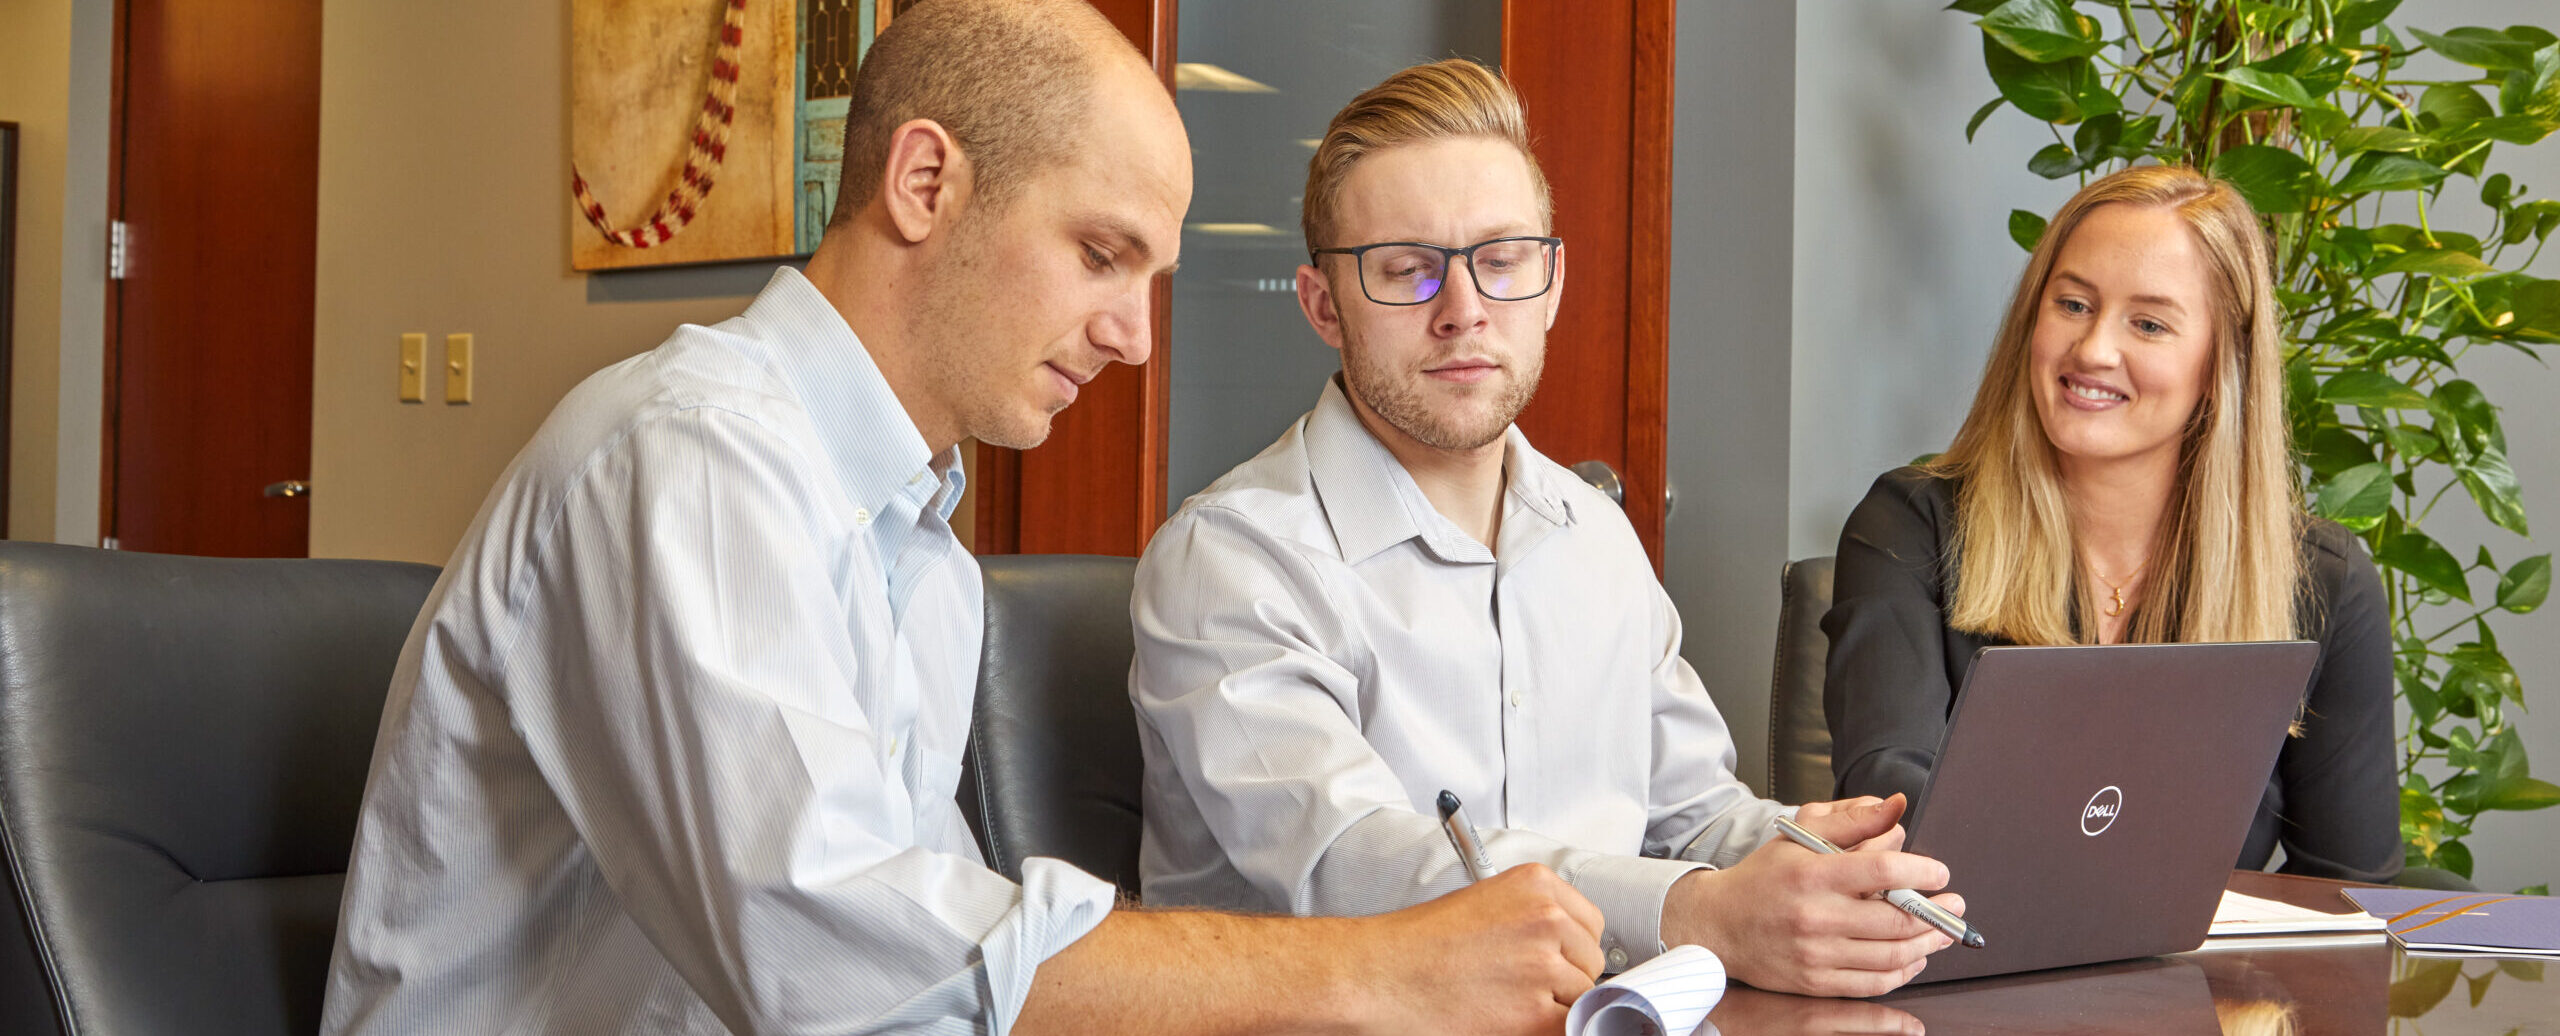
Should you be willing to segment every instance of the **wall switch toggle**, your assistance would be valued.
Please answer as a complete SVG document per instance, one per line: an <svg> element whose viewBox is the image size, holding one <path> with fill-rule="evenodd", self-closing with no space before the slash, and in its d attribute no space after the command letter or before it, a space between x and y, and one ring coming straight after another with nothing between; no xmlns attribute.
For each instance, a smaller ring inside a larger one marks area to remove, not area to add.
<svg viewBox="0 0 2560 1036"><path fill-rule="evenodd" d="M445 403L450 404L469 404L472 400L472 375L473 335L469 333L455 333L446 335Z"/></svg>
<svg viewBox="0 0 2560 1036"><path fill-rule="evenodd" d="M425 351L428 336L424 333L405 333L400 336L400 368L399 399L405 403L421 403L425 400L424 377Z"/></svg>

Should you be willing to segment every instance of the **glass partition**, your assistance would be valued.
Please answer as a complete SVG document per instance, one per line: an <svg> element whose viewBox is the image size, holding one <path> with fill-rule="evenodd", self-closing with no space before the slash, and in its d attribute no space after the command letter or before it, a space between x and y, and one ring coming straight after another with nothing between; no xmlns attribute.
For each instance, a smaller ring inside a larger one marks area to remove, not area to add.
<svg viewBox="0 0 2560 1036"><path fill-rule="evenodd" d="M1309 159L1332 114L1355 95L1407 65L1455 55L1493 64L1500 59L1501 0L1292 0L1283 4L1214 0L1180 6L1176 97L1194 149L1195 192L1183 238L1182 267L1173 279L1170 348L1160 361L1171 363L1168 499L1176 504L1270 443L1317 399L1338 358L1307 325L1295 302L1294 270L1307 259L1298 210Z"/></svg>

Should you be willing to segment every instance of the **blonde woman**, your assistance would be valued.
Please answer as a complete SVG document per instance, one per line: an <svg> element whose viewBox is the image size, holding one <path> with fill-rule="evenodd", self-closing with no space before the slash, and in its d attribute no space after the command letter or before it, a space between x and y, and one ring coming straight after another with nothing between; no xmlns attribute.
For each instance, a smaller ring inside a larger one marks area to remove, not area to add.
<svg viewBox="0 0 2560 1036"><path fill-rule="evenodd" d="M2279 338L2267 247L2253 212L2230 186L2183 167L2140 167L2093 182L2057 212L2021 276L1970 412L1949 449L1930 463L1884 474L1846 522L1838 551L1834 606L1823 622L1831 643L1825 695L1840 795L1918 794L1935 760L1953 700L1977 649L1989 645L2317 639L2324 647L2298 726L2281 753L2237 865L2262 869L2281 844L2285 871L2378 882L2401 870L2392 734L2392 664L2381 583L2359 543L2339 525L2304 515L2288 444Z"/></svg>

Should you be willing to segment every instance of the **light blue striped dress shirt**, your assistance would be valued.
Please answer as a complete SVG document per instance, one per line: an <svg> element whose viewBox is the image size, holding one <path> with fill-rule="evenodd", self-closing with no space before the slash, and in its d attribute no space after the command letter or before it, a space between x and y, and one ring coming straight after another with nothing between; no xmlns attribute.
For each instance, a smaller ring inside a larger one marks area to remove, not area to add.
<svg viewBox="0 0 2560 1036"><path fill-rule="evenodd" d="M982 624L980 574L945 522L962 491L956 450L933 456L852 331L809 281L785 267L741 316L710 327L683 326L664 345L593 375L561 403L489 496L409 636L386 704L349 874L323 1026L331 1034L1006 1033L1041 962L1097 925L1113 904L1112 886L1054 860L1030 860L1020 887L985 867L953 798L970 719Z"/></svg>
<svg viewBox="0 0 2560 1036"><path fill-rule="evenodd" d="M1156 535L1139 566L1133 609L1137 654L1130 681L1147 759L1141 868L1146 900L1313 914L1371 914L1415 904L1459 887L1464 874L1437 822L1434 800L1442 788L1460 795L1497 867L1546 863L1601 908L1609 969L1622 970L1661 952L1661 910L1672 882L1701 866L1728 866L1767 840L1780 805L1756 797L1732 772L1736 752L1724 722L1680 651L1681 624L1631 526L1616 506L1508 430L1499 550L1488 550L1439 513L1389 451L1358 420L1338 384L1329 382L1316 407L1270 447L1186 502Z"/></svg>

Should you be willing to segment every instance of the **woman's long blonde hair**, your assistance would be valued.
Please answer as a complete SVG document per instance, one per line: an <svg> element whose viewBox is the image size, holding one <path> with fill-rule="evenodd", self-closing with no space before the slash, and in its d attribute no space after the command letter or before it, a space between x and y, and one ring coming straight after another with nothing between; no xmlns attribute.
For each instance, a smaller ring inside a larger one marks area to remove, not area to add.
<svg viewBox="0 0 2560 1036"><path fill-rule="evenodd" d="M1948 450L1926 466L1932 474L1957 479L1957 523L1950 549L1958 566L1949 611L1954 628L2030 645L2096 641L2096 593L2080 576L2071 517L2033 396L2031 338L2057 254L2090 212L2105 204L2171 209L2183 219L2210 268L2215 300L2210 378L2180 447L2178 478L2150 555L2146 588L2124 635L2127 642L2273 640L2297 636L2298 523L2303 520L2283 398L2281 343L2268 246L2255 214L2231 186L2186 167L2146 166L2117 172L2088 185L2062 207L2041 236L2018 283L1969 414ZM2073 630L2074 611L2086 621Z"/></svg>

